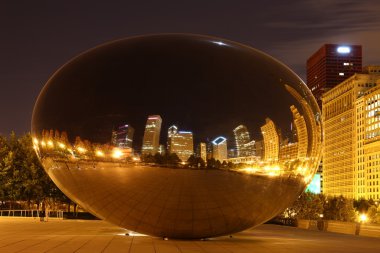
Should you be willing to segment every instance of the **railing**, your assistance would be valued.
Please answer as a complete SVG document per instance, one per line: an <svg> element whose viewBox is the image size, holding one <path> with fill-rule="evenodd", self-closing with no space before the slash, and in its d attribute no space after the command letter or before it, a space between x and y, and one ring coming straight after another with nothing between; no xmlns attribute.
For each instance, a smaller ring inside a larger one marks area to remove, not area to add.
<svg viewBox="0 0 380 253"><path fill-rule="evenodd" d="M40 217L41 211L42 210L0 210L0 218L1 216L6 217L33 217L37 218ZM56 218L63 219L63 211L59 210L49 210L44 213L46 213L46 217L51 218Z"/></svg>

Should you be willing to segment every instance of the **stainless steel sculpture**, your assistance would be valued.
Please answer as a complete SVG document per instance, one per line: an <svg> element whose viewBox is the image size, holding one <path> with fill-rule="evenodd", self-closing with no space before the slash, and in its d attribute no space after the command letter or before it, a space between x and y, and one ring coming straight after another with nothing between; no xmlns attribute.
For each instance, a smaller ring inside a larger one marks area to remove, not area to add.
<svg viewBox="0 0 380 253"><path fill-rule="evenodd" d="M283 64L258 50L227 40L205 36L176 34L163 34L128 38L105 44L83 53L66 64L53 75L39 95L33 112L32 127L35 149L47 173L65 194L98 217L130 230L150 235L174 238L204 238L234 233L261 224L276 215L290 205L312 179L320 159L321 130L320 111L311 93L297 76ZM227 147L237 149L234 154L227 156ZM206 143L198 151L197 146L202 142ZM190 131L177 133L177 128ZM188 157L197 150L197 155ZM167 152L160 155L155 152Z"/></svg>

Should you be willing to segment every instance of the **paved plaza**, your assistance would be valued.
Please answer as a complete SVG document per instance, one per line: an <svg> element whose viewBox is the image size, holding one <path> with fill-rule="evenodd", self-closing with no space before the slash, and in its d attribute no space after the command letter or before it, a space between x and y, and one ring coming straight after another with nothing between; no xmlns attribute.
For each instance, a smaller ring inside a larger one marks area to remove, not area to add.
<svg viewBox="0 0 380 253"><path fill-rule="evenodd" d="M24 253L39 252L88 252L92 253L101 252L166 253L235 253L268 252L273 253L302 252L343 252L348 253L353 252L376 253L380 252L380 239L367 237L306 230L290 227L274 225L264 225L236 234L232 238L225 236L202 241L198 240L164 240L154 237L137 235L133 236L125 236L126 230L122 229L103 221L63 220L55 220L51 219L47 222L41 222L37 219L13 218L0 218L0 253L20 252Z"/></svg>

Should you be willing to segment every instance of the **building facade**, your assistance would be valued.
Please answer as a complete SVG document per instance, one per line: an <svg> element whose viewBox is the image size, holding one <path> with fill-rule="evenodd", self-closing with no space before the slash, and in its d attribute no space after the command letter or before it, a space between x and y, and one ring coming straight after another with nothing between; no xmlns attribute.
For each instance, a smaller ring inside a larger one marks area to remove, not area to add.
<svg viewBox="0 0 380 253"><path fill-rule="evenodd" d="M190 156L194 154L193 139L193 134L192 132L184 131L179 131L170 136L170 142L169 140L170 146L169 153L173 153L177 154L177 155L182 162L187 162Z"/></svg>
<svg viewBox="0 0 380 253"><path fill-rule="evenodd" d="M267 118L265 124L261 127L261 131L263 136L264 150L264 160L269 162L270 161L274 161L272 162L278 161L279 155L279 150L280 140L276 127L274 123L271 119Z"/></svg>
<svg viewBox="0 0 380 253"><path fill-rule="evenodd" d="M380 78L380 73L365 73L361 74L356 74L352 76L324 94L322 98L322 108L324 127L323 170L323 179L324 183L323 188L324 193L328 195L342 195L346 197L358 199L362 197L367 198L378 195L369 187L373 185L373 175L369 174L374 171L371 166L378 166L372 161L380 151L380 146L377 146L377 152L373 153L376 148L373 147L378 145L372 135L373 131L379 126L376 120L376 104L377 94L376 84ZM368 194L371 189L370 195Z"/></svg>
<svg viewBox="0 0 380 253"><path fill-rule="evenodd" d="M253 150L251 146L246 144L250 142L250 136L247 127L244 125L239 125L233 130L236 146L236 156L239 157L245 157L253 155Z"/></svg>
<svg viewBox="0 0 380 253"><path fill-rule="evenodd" d="M296 131L296 140L298 144L297 147L297 152L296 157L299 159L304 159L307 157L308 145L308 134L307 129L306 122L303 116L301 116L297 109L293 104L290 108L291 111L293 116L293 120Z"/></svg>
<svg viewBox="0 0 380 253"><path fill-rule="evenodd" d="M212 141L212 157L216 160L220 160L218 161L222 162L228 158L227 147L227 139L224 137L220 137L222 136L218 137Z"/></svg>
<svg viewBox="0 0 380 253"><path fill-rule="evenodd" d="M323 93L334 87L356 73L361 73L362 69L362 49L361 45L349 45L325 44L307 60L307 85L313 93L317 100L319 105L321 106L321 98Z"/></svg>
<svg viewBox="0 0 380 253"><path fill-rule="evenodd" d="M160 134L161 130L162 118L158 115L152 115L148 117L147 121L143 138L142 150L142 154L151 154L153 155L159 152L159 146Z"/></svg>
<svg viewBox="0 0 380 253"><path fill-rule="evenodd" d="M119 126L117 130L112 132L112 144L120 148L128 148L132 149L133 140L134 132L134 128L127 124L125 125Z"/></svg>

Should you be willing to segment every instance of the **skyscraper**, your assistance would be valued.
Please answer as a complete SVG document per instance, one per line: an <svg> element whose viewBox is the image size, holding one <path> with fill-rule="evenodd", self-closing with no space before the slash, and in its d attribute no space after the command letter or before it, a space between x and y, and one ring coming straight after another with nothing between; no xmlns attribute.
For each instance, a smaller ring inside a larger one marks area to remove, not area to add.
<svg viewBox="0 0 380 253"><path fill-rule="evenodd" d="M253 155L253 147L250 145L245 145L247 144L251 141L250 138L250 136L246 126L244 125L238 125L233 131L235 139L237 153L237 157L245 157Z"/></svg>
<svg viewBox="0 0 380 253"><path fill-rule="evenodd" d="M365 74L356 74L351 77L324 94L322 98L323 103L322 108L324 127L323 170L323 190L326 195L333 195L337 196L342 195L349 198L372 198L379 201L380 194L379 190L380 172L378 169L380 154L380 143L378 142L379 124L378 111L379 107L380 95L377 85L380 85L380 72L374 72Z"/></svg>
<svg viewBox="0 0 380 253"><path fill-rule="evenodd" d="M146 125L143 139L142 150L142 154L154 154L158 152L159 150L159 143L160 135L162 120L160 116L161 115L150 115L148 117Z"/></svg>
<svg viewBox="0 0 380 253"><path fill-rule="evenodd" d="M212 141L212 154L214 155L212 155L215 160L219 160L221 162L224 160L228 158L227 155L227 140L225 137L219 136L221 137L218 137Z"/></svg>
<svg viewBox="0 0 380 253"><path fill-rule="evenodd" d="M172 149L170 147L171 137L176 134L178 133L178 127L174 125L170 126L168 129L167 144L167 149L170 153L170 149Z"/></svg>
<svg viewBox="0 0 380 253"><path fill-rule="evenodd" d="M325 44L307 60L307 85L313 93L317 100L319 105L321 106L321 98L322 94L348 78L354 74L362 72L362 49L361 45L349 45Z"/></svg>
<svg viewBox="0 0 380 253"><path fill-rule="evenodd" d="M118 128L116 131L113 131L112 136L112 144L120 148L132 148L133 138L134 132L134 128L127 124L119 127Z"/></svg>
<svg viewBox="0 0 380 253"><path fill-rule="evenodd" d="M207 150L206 143L202 142L200 143L199 144L199 157L202 158L203 161L206 162L207 162Z"/></svg>
<svg viewBox="0 0 380 253"><path fill-rule="evenodd" d="M177 154L177 155L182 162L187 162L188 158L192 155L194 154L193 143L193 136L192 132L184 131L179 131L174 134L171 135L169 140L170 146L169 152Z"/></svg>
<svg viewBox="0 0 380 253"><path fill-rule="evenodd" d="M301 159L303 159L307 157L308 145L308 136L306 123L304 117L298 112L297 108L293 105L289 107L293 115L293 119L296 130L296 135L298 146L298 151L296 157L296 158Z"/></svg>
<svg viewBox="0 0 380 253"><path fill-rule="evenodd" d="M274 123L271 119L267 118L266 119L266 124L261 127L261 131L263 136L264 148L264 160L267 161L277 161L279 157L279 149L280 139L276 127Z"/></svg>

